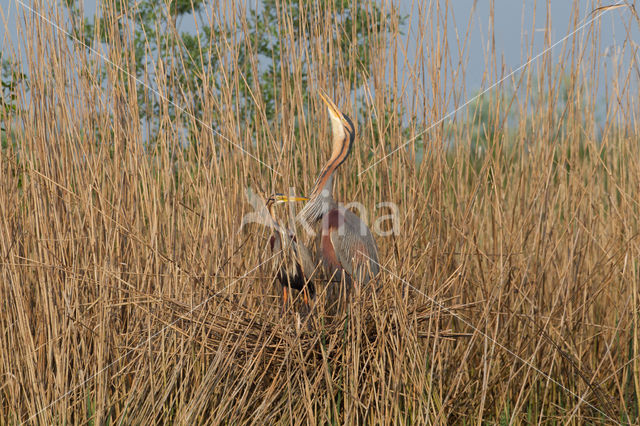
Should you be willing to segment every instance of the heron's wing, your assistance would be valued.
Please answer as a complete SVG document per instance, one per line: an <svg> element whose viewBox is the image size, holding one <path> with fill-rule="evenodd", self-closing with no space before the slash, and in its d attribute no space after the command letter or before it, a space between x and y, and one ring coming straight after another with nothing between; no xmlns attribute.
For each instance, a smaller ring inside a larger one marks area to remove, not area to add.
<svg viewBox="0 0 640 426"><path fill-rule="evenodd" d="M360 283L366 283L379 272L377 249L375 242L369 230L356 215L346 209L345 211L339 213L345 216L338 226L329 227L328 232L331 245L336 258L342 268L356 281Z"/></svg>

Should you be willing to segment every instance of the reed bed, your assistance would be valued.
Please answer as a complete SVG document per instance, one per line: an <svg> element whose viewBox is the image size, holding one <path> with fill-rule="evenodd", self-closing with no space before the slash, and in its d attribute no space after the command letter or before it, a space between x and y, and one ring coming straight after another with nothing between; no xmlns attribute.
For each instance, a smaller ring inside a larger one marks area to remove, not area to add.
<svg viewBox="0 0 640 426"><path fill-rule="evenodd" d="M365 53L353 46L341 50L334 35L356 31L338 18L343 2L311 2L294 18L285 3L276 2L279 46L275 99L264 99L258 80L248 78L247 69L235 67L241 50L256 73L264 64L242 33L213 39L193 62L205 64L200 88L183 84L177 63L155 58L136 70L131 28L120 23L136 10L104 7L99 31L111 38L109 48L88 49L61 5L40 1L18 9L18 50L5 40L3 57L17 62L29 81L16 87L14 108L0 109L3 124L0 178L0 416L3 424L283 423L606 423L640 423L640 296L638 75L637 46L630 34L639 21L630 5L612 10L591 5L594 21L511 76L489 42L485 70L469 69L463 57L470 42L466 16L452 16L446 0L417 4L412 11L422 17L417 28L406 29L392 4L381 5L390 18L376 23L373 3L362 3L371 24ZM377 203L394 202L399 212L396 234L376 237L382 271L373 284L380 289L354 301L340 315L282 313L267 243L269 231L256 223L240 227L243 216L254 211L246 196L248 188L262 196L292 187L306 194L330 151L330 126L315 88L324 88L359 126L354 150L336 178L336 199L363 203L369 224L389 211ZM603 13L617 13L624 23L618 67L605 67L598 15ZM249 20L247 5L228 3L198 15L210 26L229 26ZM420 35L414 62L405 65L407 79L397 85L403 30ZM468 73L481 73L492 90L442 121L443 117L476 95L463 84ZM584 24L584 6L575 1L573 21L565 28L567 34ZM523 39L523 63L537 56L532 40ZM140 118L143 105L156 105L151 123ZM544 26L546 48L552 45L550 16ZM250 117L239 113L248 91ZM375 58L367 68L361 67L363 54ZM180 38L174 26L162 32ZM457 24L457 39L447 36Z"/></svg>

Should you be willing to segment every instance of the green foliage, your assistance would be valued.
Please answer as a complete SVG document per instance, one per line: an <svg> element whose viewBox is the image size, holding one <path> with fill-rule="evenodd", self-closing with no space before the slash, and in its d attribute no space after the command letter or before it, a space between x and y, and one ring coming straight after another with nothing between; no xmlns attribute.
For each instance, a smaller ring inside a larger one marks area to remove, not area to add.
<svg viewBox="0 0 640 426"><path fill-rule="evenodd" d="M11 60L6 60L2 58L2 53L0 50L0 152L3 157L9 155L18 157L14 149L17 143L15 131L10 131L7 123L15 117L18 112L17 96L20 89L27 93L29 89L28 82L26 75L21 72L17 63ZM21 176L18 180L18 186L21 187L22 181Z"/></svg>
<svg viewBox="0 0 640 426"><path fill-rule="evenodd" d="M82 16L75 0L67 0L72 25L72 35L75 39L82 40L86 46L94 46L96 41L109 48L116 46L123 50L134 49L134 63L127 67L129 73L133 68L137 81L146 81L152 73L157 83L159 72L163 72L162 80L176 83L167 85L170 92L162 91L171 101L168 105L155 95L149 97L146 89L140 87L137 93L140 115L152 129L158 130L161 107L168 106L170 118L176 117L176 105L194 113L202 110L202 104L188 97L192 104L185 103L183 94L203 85L202 70L209 65L207 61L196 63L194 58L204 58L203 55L196 55L197 39L211 40L210 28L205 27L202 33L192 39L187 33L177 38L171 29L176 27L176 20L187 13L201 11L205 0L187 0L171 1L168 8L164 2L119 0L114 2L99 2L98 13L91 19ZM158 62L163 62L163 69L158 69ZM113 33L114 21L118 31ZM159 90L156 83L151 90ZM92 55L91 51L87 50L87 56ZM168 69L166 64L173 64ZM131 27L133 34L129 34Z"/></svg>
<svg viewBox="0 0 640 426"><path fill-rule="evenodd" d="M508 99L511 94L508 90L495 93L487 94L480 94L469 107L469 111L471 119L468 123L464 123L470 133L471 139L471 151L473 156L482 158L484 154L497 149L503 131L503 127L510 115L510 111L507 110L508 103Z"/></svg>
<svg viewBox="0 0 640 426"><path fill-rule="evenodd" d="M20 84L27 82L26 77L18 68L17 64L9 60L4 60L2 57L2 53L0 50L0 116L8 116L16 111L17 107L16 104L18 88ZM4 132L6 131L4 119L0 123L0 131ZM4 135L3 137L3 144L4 142Z"/></svg>
<svg viewBox="0 0 640 426"><path fill-rule="evenodd" d="M203 119L205 93L221 96L226 77L219 69L227 49L226 40L235 40L236 57L224 62L226 75L240 74L242 82L233 107L236 118L249 129L255 129L262 114L270 122L278 118L276 105L282 94L283 87L292 87L282 84L282 71L286 64L301 58L286 57L283 47L282 20L286 16L291 24L291 33L286 34L286 40L296 52L304 52L319 43L338 47L337 57L341 59L332 62L330 81L347 81L351 90L358 90L365 82L373 60L371 47L378 36L386 37L392 16L382 11L376 4L353 3L345 0L332 1L322 0L312 8L307 2L264 0L258 8L249 11L246 22L236 22L230 25L219 24L201 26L198 33L179 32L177 23L185 16L202 12L206 6L203 0L173 0L168 8L164 2L123 0L100 2L98 14L91 19L83 18L74 0L66 0L73 26L73 36L85 41L88 46L93 45L95 35L105 46L128 46L127 31L134 32L131 43L135 53L135 72L138 79L144 82L150 71L165 73L161 78L155 73L155 85L160 80L167 82L166 89L162 91L171 101L167 111L171 119L176 116L176 108L184 109L199 119ZM138 90L140 118L148 123L153 133L158 131L161 108L167 108L167 102L146 94L147 90ZM312 93L313 65L304 57L299 76L305 106ZM316 40L312 39L313 27L327 20L334 22L333 40ZM203 124L197 120L190 123L190 141ZM108 23L117 18L118 34L107 33ZM215 114L207 124L216 129L221 125ZM356 58L358 67L349 66L350 58ZM264 105L258 110L255 99L261 99ZM362 109L365 101L361 97L358 101ZM160 61L163 65L161 70L156 66ZM406 18L400 18L401 26ZM202 24L207 19L198 19Z"/></svg>

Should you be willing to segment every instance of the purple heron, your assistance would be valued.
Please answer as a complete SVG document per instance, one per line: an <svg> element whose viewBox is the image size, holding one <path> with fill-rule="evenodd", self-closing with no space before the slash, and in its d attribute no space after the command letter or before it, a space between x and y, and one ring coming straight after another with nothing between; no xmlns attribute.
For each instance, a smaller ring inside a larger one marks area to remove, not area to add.
<svg viewBox="0 0 640 426"><path fill-rule="evenodd" d="M272 253L279 253L275 258L277 273L276 277L282 286L283 310L286 310L288 298L293 289L300 292L306 309L310 310L310 301L315 297L315 288L312 279L316 266L307 247L303 243L299 242L293 232L278 223L272 210L275 204L294 201L307 201L305 197L289 197L279 194L274 194L268 199L266 206L272 221L274 231L270 238L269 243Z"/></svg>
<svg viewBox="0 0 640 426"><path fill-rule="evenodd" d="M345 161L351 150L355 137L355 128L350 118L339 110L326 94L320 92L319 95L327 106L332 126L332 153L327 163L321 170L306 204L299 214L299 219L311 225L321 224L321 231L316 241L318 254L329 277L340 280L345 279L348 293L354 283L364 284L371 280L379 271L377 245L368 227L358 216L335 201L332 194L334 175L339 166Z"/></svg>

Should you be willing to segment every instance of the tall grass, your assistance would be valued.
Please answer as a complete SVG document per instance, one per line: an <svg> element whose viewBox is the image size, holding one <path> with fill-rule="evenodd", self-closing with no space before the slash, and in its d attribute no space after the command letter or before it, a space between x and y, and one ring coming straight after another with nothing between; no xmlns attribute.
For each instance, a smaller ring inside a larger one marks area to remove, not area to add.
<svg viewBox="0 0 640 426"><path fill-rule="evenodd" d="M310 47L301 53L294 44L292 18L283 14L279 23L283 65L276 121L256 119L250 130L231 109L246 80L232 66L238 40L222 39L202 56L219 56L218 68L206 71L225 75L219 93L206 86L185 96L199 96L211 116L193 117L189 108L168 114L173 102L179 103L179 75L156 79L165 63L156 62L138 82L126 36L99 58L50 24L68 28L64 13L55 5L37 2L33 7L51 22L26 11L17 24L22 52L4 51L22 63L30 85L17 92L16 110L5 109L0 188L0 417L7 423L320 423L569 422L640 423L640 304L638 63L606 69L598 19L558 46L559 56L548 52L445 121L439 119L473 95L463 84L468 73L484 73L487 86L508 76L498 52L489 44L485 70L472 69L450 58L470 44L465 15L453 17L445 0L417 5L419 44L403 94L393 67L404 49L397 18L384 23L392 37L375 37L369 53L377 58L369 75L328 41L333 31L352 31L331 21L332 1L298 18L311 21ZM305 194L330 151L328 117L318 97L302 95L303 68L311 70L314 85L326 89L359 124L354 152L337 175L336 199L363 202L371 216L383 214L376 203L392 200L401 209L399 234L377 238L382 268L375 296L355 301L341 317L314 315L301 326L293 313L282 315L267 246L267 231L256 224L239 231L242 216L253 209L244 196L247 188L267 193L292 187ZM138 98L158 97L158 137L151 145L138 110ZM369 116L357 112L349 77L358 73L365 79ZM629 34L636 22L631 8L615 9L627 26L623 53L637 58L637 46ZM245 7L219 8L208 19L221 24L245 20ZM106 14L101 31L116 34L118 16ZM582 25L584 12L576 1L570 32ZM347 70L338 82L326 77L337 62ZM536 57L532 40L524 39L524 61ZM185 128L200 128L194 143L184 143ZM544 25L547 47L553 43L549 19ZM220 119L216 132L195 122L210 122ZM459 39L447 38L455 18ZM264 99L254 98L256 111L264 109Z"/></svg>

